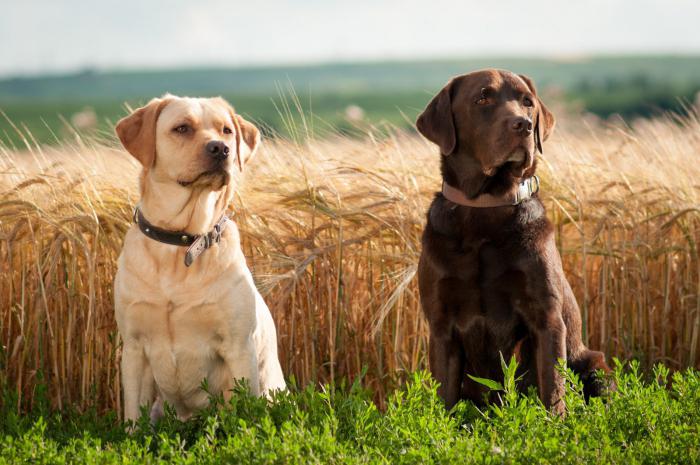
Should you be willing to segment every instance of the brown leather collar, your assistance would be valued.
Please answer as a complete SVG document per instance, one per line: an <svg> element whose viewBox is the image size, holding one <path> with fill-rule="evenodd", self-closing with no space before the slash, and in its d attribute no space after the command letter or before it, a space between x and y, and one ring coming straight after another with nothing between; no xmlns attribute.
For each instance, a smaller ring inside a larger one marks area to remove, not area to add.
<svg viewBox="0 0 700 465"><path fill-rule="evenodd" d="M515 192L510 192L502 196L494 196L490 194L482 194L473 199L468 198L462 191L448 184L443 182L442 191L443 196L448 200L456 204L464 206L480 208L487 208L507 206L515 206L532 197L539 191L540 183L538 176L534 175L533 177L525 179L519 183Z"/></svg>
<svg viewBox="0 0 700 465"><path fill-rule="evenodd" d="M228 221L228 216L224 213L211 232L200 235L193 235L183 231L171 231L162 229L155 226L146 220L140 208L137 206L134 211L133 219L143 234L152 239L165 244L188 247L185 256L184 263L188 267L193 263L195 259L214 244L220 242L223 232L226 228Z"/></svg>

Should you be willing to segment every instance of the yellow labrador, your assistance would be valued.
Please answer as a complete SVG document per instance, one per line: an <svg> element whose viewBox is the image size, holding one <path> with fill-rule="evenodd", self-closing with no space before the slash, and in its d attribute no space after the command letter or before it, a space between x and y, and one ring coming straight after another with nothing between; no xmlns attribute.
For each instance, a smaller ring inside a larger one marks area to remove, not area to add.
<svg viewBox="0 0 700 465"><path fill-rule="evenodd" d="M122 361L125 419L136 420L141 406L152 404L152 417L158 416L162 400L174 406L178 416L184 419L208 404L208 395L200 387L205 379L210 393L223 393L227 399L235 379L245 378L253 394L258 395L286 387L277 354L276 330L270 312L256 288L241 248L238 228L224 213L234 192L233 170L241 170L259 146L260 138L257 128L237 114L223 99L183 98L167 95L149 103L117 123L116 131L123 145L143 166L140 182L141 200L134 216L136 223L126 234L115 280L115 315L123 343Z"/></svg>

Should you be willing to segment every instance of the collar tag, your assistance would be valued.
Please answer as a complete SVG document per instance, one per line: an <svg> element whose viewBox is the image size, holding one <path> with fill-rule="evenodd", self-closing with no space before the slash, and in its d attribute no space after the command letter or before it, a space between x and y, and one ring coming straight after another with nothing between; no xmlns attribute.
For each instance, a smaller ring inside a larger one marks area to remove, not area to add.
<svg viewBox="0 0 700 465"><path fill-rule="evenodd" d="M524 180L518 185L518 189L516 193L514 201L512 205L517 205L530 198L539 191L540 183L538 176L534 175L532 177Z"/></svg>

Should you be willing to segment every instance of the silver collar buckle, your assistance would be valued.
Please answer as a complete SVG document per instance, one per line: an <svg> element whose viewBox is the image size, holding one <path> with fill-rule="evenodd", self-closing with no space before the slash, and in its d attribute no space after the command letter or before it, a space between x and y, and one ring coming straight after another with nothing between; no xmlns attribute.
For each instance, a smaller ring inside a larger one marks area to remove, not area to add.
<svg viewBox="0 0 700 465"><path fill-rule="evenodd" d="M516 192L515 199L512 205L518 205L524 201L530 199L533 195L539 191L540 183L538 176L534 175L532 177L524 180L519 183L518 188Z"/></svg>

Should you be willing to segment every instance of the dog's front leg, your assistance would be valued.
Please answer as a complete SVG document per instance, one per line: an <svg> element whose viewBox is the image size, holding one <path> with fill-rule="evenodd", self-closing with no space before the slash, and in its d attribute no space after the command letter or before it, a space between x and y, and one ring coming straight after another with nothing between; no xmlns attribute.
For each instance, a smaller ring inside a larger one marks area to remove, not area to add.
<svg viewBox="0 0 700 465"><path fill-rule="evenodd" d="M236 339L223 358L227 361L232 378L236 380L243 379L247 381L251 394L258 397L260 394L260 385L258 371L258 360L256 348L252 333ZM224 397L226 401L230 398L230 392L224 392Z"/></svg>
<svg viewBox="0 0 700 465"><path fill-rule="evenodd" d="M446 336L431 334L429 342L429 359L430 369L433 376L439 384L437 392L444 401L447 409L451 408L457 403L460 398L462 380L464 375L464 357L462 352L462 348L457 342L451 333Z"/></svg>
<svg viewBox="0 0 700 465"><path fill-rule="evenodd" d="M555 413L563 416L565 412L564 396L565 386L564 379L557 368L558 360L567 361L567 329L564 319L563 275L561 261L553 237L552 231L540 250L531 251L531 257L535 257L525 269L526 283L524 301L525 320L536 340L536 357L538 386L540 397L545 406Z"/></svg>
<svg viewBox="0 0 700 465"><path fill-rule="evenodd" d="M557 368L558 360L566 361L566 329L560 312L551 307L545 310L546 314L536 330L537 348L536 352L538 384L540 397L545 406L558 415L564 415L565 407L563 398L565 386L563 377Z"/></svg>
<svg viewBox="0 0 700 465"><path fill-rule="evenodd" d="M140 407L143 405L149 405L153 401L154 391L154 379L142 346L135 342L125 342L123 347L121 364L122 380L122 384L124 392L124 419L128 421L136 421L140 415Z"/></svg>

